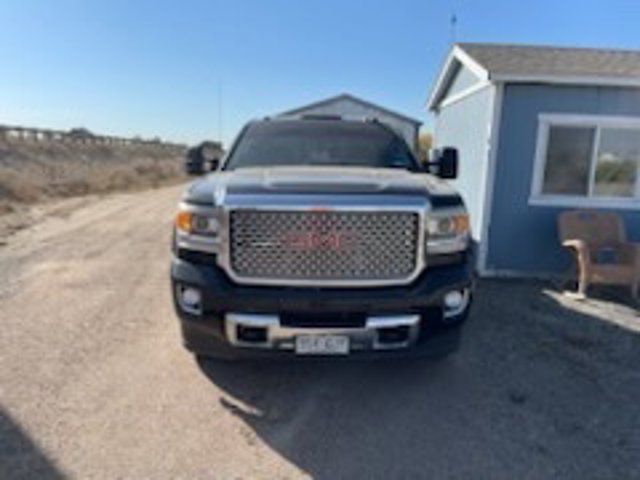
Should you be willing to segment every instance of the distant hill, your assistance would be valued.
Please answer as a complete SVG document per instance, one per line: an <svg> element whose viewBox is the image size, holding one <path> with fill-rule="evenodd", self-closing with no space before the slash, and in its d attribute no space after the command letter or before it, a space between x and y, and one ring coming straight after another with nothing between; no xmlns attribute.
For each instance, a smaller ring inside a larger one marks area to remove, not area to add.
<svg viewBox="0 0 640 480"><path fill-rule="evenodd" d="M28 140L0 135L0 214L12 211L17 204L37 202L52 198L153 187L183 178L183 164L185 149L179 145L170 145L155 141L123 143L95 143L91 141L65 141L52 139ZM76 131L74 136L97 138L85 128L85 132Z"/></svg>

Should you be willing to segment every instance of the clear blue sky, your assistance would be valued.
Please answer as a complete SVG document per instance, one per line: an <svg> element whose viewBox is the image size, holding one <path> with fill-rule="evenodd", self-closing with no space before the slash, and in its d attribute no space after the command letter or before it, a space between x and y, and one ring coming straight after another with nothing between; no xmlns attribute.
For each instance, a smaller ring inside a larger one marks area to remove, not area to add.
<svg viewBox="0 0 640 480"><path fill-rule="evenodd" d="M347 0L179 1L136 1L4 0L0 12L0 123L62 128L85 126L95 132L125 135L160 136L168 139L191 142L218 137L218 93L222 91L223 137L227 142L248 119L274 113L342 92L349 92L429 122L424 106L428 91L449 47L451 14L454 9L458 17L457 36L458 40L640 48L640 0L492 0L352 1Z"/></svg>

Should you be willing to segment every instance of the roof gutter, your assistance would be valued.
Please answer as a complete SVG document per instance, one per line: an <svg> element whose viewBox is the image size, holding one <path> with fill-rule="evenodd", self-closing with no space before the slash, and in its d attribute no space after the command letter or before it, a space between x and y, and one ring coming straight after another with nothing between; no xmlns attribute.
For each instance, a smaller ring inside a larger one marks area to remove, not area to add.
<svg viewBox="0 0 640 480"><path fill-rule="evenodd" d="M565 76L543 75L502 75L491 74L489 78L492 82L515 83L535 83L586 86L604 86L627 87L640 87L640 78L605 77L591 76Z"/></svg>

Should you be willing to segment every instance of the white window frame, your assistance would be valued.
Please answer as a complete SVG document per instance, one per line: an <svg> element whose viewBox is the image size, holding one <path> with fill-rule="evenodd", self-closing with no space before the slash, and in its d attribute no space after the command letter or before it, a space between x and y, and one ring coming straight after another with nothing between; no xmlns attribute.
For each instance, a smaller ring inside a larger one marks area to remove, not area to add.
<svg viewBox="0 0 640 480"><path fill-rule="evenodd" d="M640 117L542 113L538 115L538 126L533 175L529 200L529 205L540 206L551 206L585 208L591 208L640 209L640 164L636 177L635 196L631 198L593 196L596 163L602 128L632 129L640 131ZM586 196L576 195L546 194L542 192L547 155L549 132L551 126L588 127L595 128L591 159L588 192Z"/></svg>

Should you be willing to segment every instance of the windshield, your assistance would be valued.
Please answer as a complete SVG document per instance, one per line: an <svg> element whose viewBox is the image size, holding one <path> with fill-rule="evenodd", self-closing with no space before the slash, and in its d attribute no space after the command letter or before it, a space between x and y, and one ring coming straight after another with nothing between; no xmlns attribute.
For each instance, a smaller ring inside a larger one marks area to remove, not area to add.
<svg viewBox="0 0 640 480"><path fill-rule="evenodd" d="M225 170L252 167L289 166L361 166L381 168L400 168L414 171L419 170L416 161L404 140L379 124L372 123L320 120L306 120L302 121L267 121L250 125L240 137L225 166Z"/></svg>

